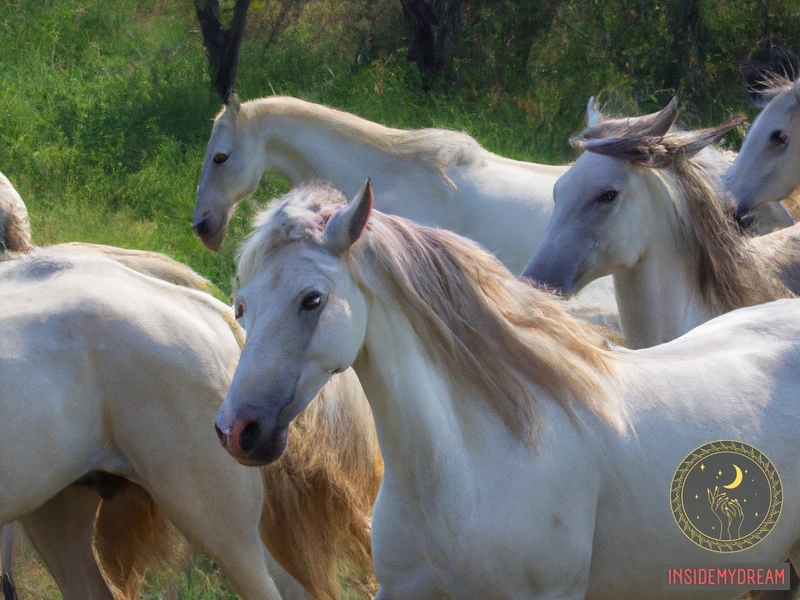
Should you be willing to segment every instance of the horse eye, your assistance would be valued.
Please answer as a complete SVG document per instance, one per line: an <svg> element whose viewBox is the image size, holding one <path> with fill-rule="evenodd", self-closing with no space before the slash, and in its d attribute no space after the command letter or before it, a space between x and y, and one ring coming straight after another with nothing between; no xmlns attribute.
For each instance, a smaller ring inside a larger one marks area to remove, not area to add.
<svg viewBox="0 0 800 600"><path fill-rule="evenodd" d="M301 310L313 310L317 308L321 305L321 301L322 297L319 292L311 292L302 299L301 306Z"/></svg>
<svg viewBox="0 0 800 600"><path fill-rule="evenodd" d="M242 301L236 305L235 310L235 319L239 320L243 317L245 310L245 303L246 302Z"/></svg>
<svg viewBox="0 0 800 600"><path fill-rule="evenodd" d="M774 145L778 146L786 144L788 141L788 134L780 130L776 130L770 135L770 140Z"/></svg>
<svg viewBox="0 0 800 600"><path fill-rule="evenodd" d="M595 204L608 204L612 202L617 198L618 194L617 190L608 190L598 196L595 200Z"/></svg>
<svg viewBox="0 0 800 600"><path fill-rule="evenodd" d="M228 155L224 153L216 153L213 158L213 162L217 164L221 164L228 160Z"/></svg>

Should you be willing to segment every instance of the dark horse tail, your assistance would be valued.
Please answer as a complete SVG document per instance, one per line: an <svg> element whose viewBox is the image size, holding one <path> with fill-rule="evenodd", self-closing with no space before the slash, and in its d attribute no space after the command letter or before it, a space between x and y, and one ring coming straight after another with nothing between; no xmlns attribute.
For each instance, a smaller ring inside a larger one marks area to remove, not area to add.
<svg viewBox="0 0 800 600"><path fill-rule="evenodd" d="M3 600L18 600L16 589L8 573L3 573L0 575L0 579L2 582Z"/></svg>

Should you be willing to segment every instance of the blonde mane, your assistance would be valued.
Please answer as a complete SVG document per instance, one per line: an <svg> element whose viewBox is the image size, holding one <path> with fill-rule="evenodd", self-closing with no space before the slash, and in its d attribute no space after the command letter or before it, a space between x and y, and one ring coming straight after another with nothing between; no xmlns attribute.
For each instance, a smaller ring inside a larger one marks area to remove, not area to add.
<svg viewBox="0 0 800 600"><path fill-rule="evenodd" d="M336 109L290 97L275 96L254 100L242 104L237 119L263 118L272 115L286 116L303 120L364 145L396 157L417 160L432 165L447 184L455 186L448 174L448 170L454 167L472 164L485 151L476 140L464 133L442 129L401 130L387 127Z"/></svg>
<svg viewBox="0 0 800 600"><path fill-rule="evenodd" d="M748 86L748 91L756 91L758 95L767 100L771 100L780 93L790 90L793 86L795 82L794 80L781 73L765 73L757 83L757 89L752 86Z"/></svg>
<svg viewBox="0 0 800 600"><path fill-rule="evenodd" d="M704 153L710 140L718 138L740 120L734 120L720 127L696 132L675 131L662 136L650 136L626 127L623 119L607 120L571 139L573 147L629 161L639 169L652 169L666 184L680 221L680 232L689 250L690 267L695 271L698 285L706 302L720 313L794 295L779 278L780 258L777 251L771 255L763 252L759 243L750 239L737 225L732 210L727 210L718 193L719 166ZM698 154L694 154L697 147L702 147Z"/></svg>
<svg viewBox="0 0 800 600"><path fill-rule="evenodd" d="M34 249L27 209L16 189L4 175L0 172L0 254L11 253L24 253Z"/></svg>
<svg viewBox="0 0 800 600"><path fill-rule="evenodd" d="M368 229L343 258L351 274L365 292L378 299L395 298L435 362L450 370L455 381L465 380L482 390L492 409L500 416L510 431L528 441L532 440L540 421L536 393L547 393L574 419L577 405L584 405L614 426L621 426L621 407L616 399L613 359L608 343L593 327L566 314L562 300L516 279L497 259L473 242L448 231L420 226L403 219L373 211ZM300 238L316 240L332 212L346 203L341 193L328 185L315 184L292 190L279 205L257 217L256 228L242 246L238 263L240 281L247 282L275 249Z"/></svg>

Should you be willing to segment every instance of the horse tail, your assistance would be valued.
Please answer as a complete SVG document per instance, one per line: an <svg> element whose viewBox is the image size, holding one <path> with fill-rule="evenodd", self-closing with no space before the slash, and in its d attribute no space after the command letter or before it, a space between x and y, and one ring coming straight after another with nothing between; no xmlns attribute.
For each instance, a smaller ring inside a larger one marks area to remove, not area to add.
<svg viewBox="0 0 800 600"><path fill-rule="evenodd" d="M265 490L265 500L260 527L262 539L273 557L317 600L334 600L339 598L339 569L343 567L349 584L373 595L377 588L372 569L371 541L371 511L382 478L383 464L378 447L371 412L355 375L349 371L334 378L296 420L290 433L287 449L280 461L261 469Z"/></svg>
<svg viewBox="0 0 800 600"><path fill-rule="evenodd" d="M18 600L12 576L13 566L13 550L15 535L15 523L10 523L2 526L2 563L0 566L0 581L2 585L3 600Z"/></svg>
<svg viewBox="0 0 800 600"><path fill-rule="evenodd" d="M180 550L181 538L146 491L132 482L126 482L124 488L110 499L101 501L94 527L94 549L98 564L114 594L120 600L137 600L146 568L159 571L174 568L184 553Z"/></svg>
<svg viewBox="0 0 800 600"><path fill-rule="evenodd" d="M76 242L59 245L66 250L101 255L111 259L139 273L176 285L205 292L213 295L218 292L213 284L187 266L161 253L139 250L134 250L109 246Z"/></svg>

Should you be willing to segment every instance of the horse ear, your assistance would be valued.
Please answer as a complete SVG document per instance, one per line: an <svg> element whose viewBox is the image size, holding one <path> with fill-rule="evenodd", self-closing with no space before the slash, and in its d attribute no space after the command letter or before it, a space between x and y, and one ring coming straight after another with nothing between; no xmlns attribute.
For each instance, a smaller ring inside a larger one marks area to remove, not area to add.
<svg viewBox="0 0 800 600"><path fill-rule="evenodd" d="M598 125L601 121L602 115L597 106L594 95L589 100L587 106L587 128L592 128Z"/></svg>
<svg viewBox="0 0 800 600"><path fill-rule="evenodd" d="M719 141L732 129L742 124L745 120L745 116L738 116L730 119L725 123L720 126L696 131L676 133L666 136L663 142L665 146L670 154L679 154L685 157L692 157L708 146Z"/></svg>
<svg viewBox="0 0 800 600"><path fill-rule="evenodd" d="M237 94L233 93L232 94L226 105L227 110L230 110L232 115L235 119L240 109L241 104Z"/></svg>
<svg viewBox="0 0 800 600"><path fill-rule="evenodd" d="M323 243L331 250L336 253L342 253L351 247L361 235L370 217L373 206L373 194L370 181L368 178L366 183L351 201L347 205L336 210L329 219L323 234Z"/></svg>
<svg viewBox="0 0 800 600"><path fill-rule="evenodd" d="M644 131L638 132L642 135L654 137L660 137L666 135L677 119L679 108L677 97L676 95L666 107L659 112L649 116L653 119Z"/></svg>
<svg viewBox="0 0 800 600"><path fill-rule="evenodd" d="M582 144L583 149L594 153L608 156L640 165L655 168L665 168L671 164L672 158L662 143L660 137L644 136L622 137L612 137L591 139Z"/></svg>

